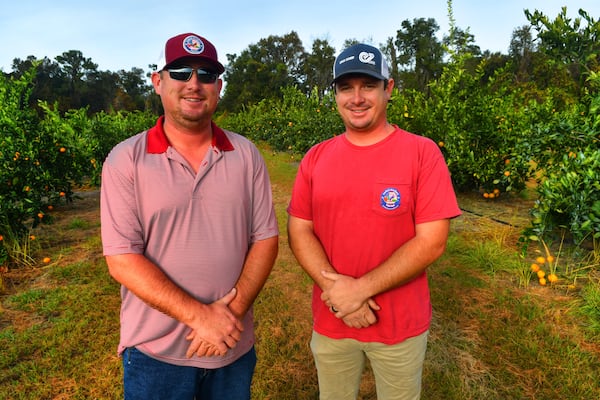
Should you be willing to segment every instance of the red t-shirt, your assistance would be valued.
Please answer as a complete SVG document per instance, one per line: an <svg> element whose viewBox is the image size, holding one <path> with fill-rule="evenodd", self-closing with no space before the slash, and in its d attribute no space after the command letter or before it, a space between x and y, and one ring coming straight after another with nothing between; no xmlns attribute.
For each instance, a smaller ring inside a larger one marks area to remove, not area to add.
<svg viewBox="0 0 600 400"><path fill-rule="evenodd" d="M457 217L460 213L446 163L437 145L430 139L407 132L396 127L395 131L379 143L369 146L357 146L350 143L344 135L337 136L313 147L302 160L296 179L288 212L295 217L312 221L315 233L321 242L330 261L338 273L354 277L360 277L383 262L398 248L415 236L415 224ZM321 291L315 284L312 305L315 331L331 338L351 338L365 342L397 343L427 331L432 315L426 274L424 273L407 284L376 296L375 300L382 308L377 312L378 322L370 327L358 329L348 327L331 313L320 298Z"/></svg>

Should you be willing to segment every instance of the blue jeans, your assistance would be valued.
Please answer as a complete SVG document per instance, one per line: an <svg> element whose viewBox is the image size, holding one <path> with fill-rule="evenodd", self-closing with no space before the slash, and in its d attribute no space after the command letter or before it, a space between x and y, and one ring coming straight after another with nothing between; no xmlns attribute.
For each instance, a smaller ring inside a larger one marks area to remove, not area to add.
<svg viewBox="0 0 600 400"><path fill-rule="evenodd" d="M218 369L206 369L173 365L159 361L148 356L134 348L127 348L123 354L124 380L124 400L196 400L249 400L251 383L256 361L256 354L254 348L232 364Z"/></svg>

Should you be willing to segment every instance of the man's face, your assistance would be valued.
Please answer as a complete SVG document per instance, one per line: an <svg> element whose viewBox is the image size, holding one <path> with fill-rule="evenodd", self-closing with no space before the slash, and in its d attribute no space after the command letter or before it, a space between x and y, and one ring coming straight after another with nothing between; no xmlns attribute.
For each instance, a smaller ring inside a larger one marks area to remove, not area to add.
<svg viewBox="0 0 600 400"><path fill-rule="evenodd" d="M222 87L222 80L217 77L214 81L209 75L202 74L202 72L215 73L215 68L207 63L182 63L152 75L152 81L156 92L161 98L166 118L170 118L175 123L188 128L211 119L216 109ZM198 69L203 70L199 75ZM185 80L186 76L190 78Z"/></svg>
<svg viewBox="0 0 600 400"><path fill-rule="evenodd" d="M362 132L368 132L386 124L386 114L387 104L391 97L391 93L393 88L393 80L388 81L387 87L384 87L384 81L365 75L350 75L339 78L335 84L335 97L339 113L345 125L347 130Z"/></svg>

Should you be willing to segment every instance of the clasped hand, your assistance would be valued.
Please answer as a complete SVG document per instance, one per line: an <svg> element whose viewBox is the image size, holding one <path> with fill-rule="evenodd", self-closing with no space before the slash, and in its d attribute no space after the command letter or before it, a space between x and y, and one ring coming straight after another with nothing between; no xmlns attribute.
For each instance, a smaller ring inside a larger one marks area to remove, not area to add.
<svg viewBox="0 0 600 400"><path fill-rule="evenodd" d="M220 299L210 304L203 307L203 311L194 321L190 326L193 331L185 338L191 342L185 355L189 358L195 354L199 357L221 356L226 354L228 350L234 348L241 338L241 334L243 330L243 325L239 319L232 313L228 306L235 297L237 293L234 287L230 292Z"/></svg>
<svg viewBox="0 0 600 400"><path fill-rule="evenodd" d="M377 323L377 318L374 312L380 310L379 306L372 298L368 298L364 296L359 288L358 280L349 276L344 275L331 272L323 271L322 276L332 282L328 287L324 289L321 295L321 299L334 314L337 318L342 319L347 326L355 328L363 328Z"/></svg>

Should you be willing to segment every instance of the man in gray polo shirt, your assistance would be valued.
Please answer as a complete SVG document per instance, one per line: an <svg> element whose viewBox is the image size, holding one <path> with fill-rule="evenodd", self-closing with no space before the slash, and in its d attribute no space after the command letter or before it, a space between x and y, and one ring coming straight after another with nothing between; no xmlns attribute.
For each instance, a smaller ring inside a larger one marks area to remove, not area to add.
<svg viewBox="0 0 600 400"><path fill-rule="evenodd" d="M164 48L164 59L152 75L152 83L163 104L164 112L155 126L122 142L111 151L103 166L101 194L101 214L103 250L111 276L122 285L121 334L118 350L123 358L125 399L249 399L251 380L255 365L252 305L272 269L278 250L278 231L268 174L263 159L254 145L242 136L221 129L212 120L222 86L219 76L224 70L214 47L206 38L187 32L169 39Z"/></svg>

